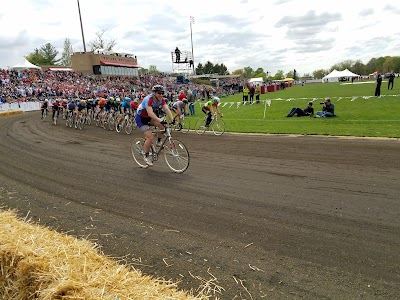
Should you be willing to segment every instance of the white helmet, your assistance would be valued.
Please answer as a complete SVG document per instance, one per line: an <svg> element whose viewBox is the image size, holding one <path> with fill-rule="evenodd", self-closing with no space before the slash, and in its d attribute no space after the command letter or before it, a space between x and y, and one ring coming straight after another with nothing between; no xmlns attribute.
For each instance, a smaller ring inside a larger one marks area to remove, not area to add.
<svg viewBox="0 0 400 300"><path fill-rule="evenodd" d="M214 97L213 100L213 102L220 103L220 99L218 97Z"/></svg>

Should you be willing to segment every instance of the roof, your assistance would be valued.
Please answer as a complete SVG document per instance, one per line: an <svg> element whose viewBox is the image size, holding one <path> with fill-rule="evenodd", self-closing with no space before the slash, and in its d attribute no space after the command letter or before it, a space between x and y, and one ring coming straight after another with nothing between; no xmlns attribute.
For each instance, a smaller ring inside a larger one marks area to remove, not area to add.
<svg viewBox="0 0 400 300"><path fill-rule="evenodd" d="M102 65L110 66L114 66L129 67L134 68L142 68L139 65L127 63L110 62L104 61L100 61L101 66Z"/></svg>

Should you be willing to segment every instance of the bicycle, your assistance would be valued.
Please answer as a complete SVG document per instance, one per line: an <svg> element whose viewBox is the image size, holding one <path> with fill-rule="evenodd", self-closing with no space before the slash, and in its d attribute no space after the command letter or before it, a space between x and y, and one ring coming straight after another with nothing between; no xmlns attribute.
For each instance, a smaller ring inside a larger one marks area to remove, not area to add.
<svg viewBox="0 0 400 300"><path fill-rule="evenodd" d="M225 123L222 117L217 117L217 115L214 115L214 117L207 128L206 123L208 115L207 115L203 118L197 119L195 125L195 131L199 134L204 134L204 132L209 130L211 129L215 135L219 136L223 134L225 131L225 127L226 129Z"/></svg>
<svg viewBox="0 0 400 300"><path fill-rule="evenodd" d="M176 173L182 173L187 169L189 165L190 159L189 153L186 147L181 141L172 138L171 134L171 130L169 127L165 127L165 129L161 131L164 134L160 148L151 143L149 155L153 162L158 160L162 150L164 153L164 159L166 163L171 170ZM143 147L145 140L144 138L136 138L131 145L131 151L133 158L138 165L142 168L147 168L150 166L144 161L145 153ZM157 128L152 131L153 135L158 135L156 134L160 132Z"/></svg>
<svg viewBox="0 0 400 300"><path fill-rule="evenodd" d="M115 124L115 128L117 133L119 133L124 129L126 134L131 134L133 129L135 129L137 125L135 119L133 118L131 113L126 113L122 121L116 121Z"/></svg>
<svg viewBox="0 0 400 300"><path fill-rule="evenodd" d="M72 128L72 127L74 123L74 113L72 111L68 111L66 117L66 126Z"/></svg>
<svg viewBox="0 0 400 300"><path fill-rule="evenodd" d="M180 122L176 122L175 125L171 125L171 130L174 131L182 131L180 132L185 133L189 132L190 128L190 121L189 119L185 119L185 115L183 114L182 114L178 117L180 118Z"/></svg>
<svg viewBox="0 0 400 300"><path fill-rule="evenodd" d="M41 116L42 121L45 121L47 115L48 109L47 108L43 108L45 109L41 109L43 110L42 117Z"/></svg>

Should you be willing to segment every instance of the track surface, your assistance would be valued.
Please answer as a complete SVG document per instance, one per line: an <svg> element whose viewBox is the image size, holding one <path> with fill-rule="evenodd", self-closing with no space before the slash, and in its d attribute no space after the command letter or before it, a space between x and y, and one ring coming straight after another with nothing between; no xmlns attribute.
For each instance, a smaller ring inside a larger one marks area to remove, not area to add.
<svg viewBox="0 0 400 300"><path fill-rule="evenodd" d="M64 122L54 127L48 118L45 122L40 121L38 111L18 116L0 118L0 202L3 206L17 209L21 215L62 232L97 241L106 255L122 258L147 274L180 282L179 287L186 290L198 288L202 283L200 279L211 280L209 286L221 292L214 294L222 299L400 299L400 144L398 140L380 139L357 139L309 136L309 137L225 134L221 136L174 133L174 137L186 143L191 156L190 168L183 174L172 173L161 159L151 169L139 169L130 155L130 142L141 134L136 130L129 136L91 126L81 131L65 127Z"/></svg>

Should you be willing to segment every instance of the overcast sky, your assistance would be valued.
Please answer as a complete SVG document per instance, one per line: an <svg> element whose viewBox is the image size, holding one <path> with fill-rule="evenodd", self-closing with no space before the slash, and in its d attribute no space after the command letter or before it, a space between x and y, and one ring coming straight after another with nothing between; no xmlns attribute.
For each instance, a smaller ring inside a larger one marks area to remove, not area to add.
<svg viewBox="0 0 400 300"><path fill-rule="evenodd" d="M255 70L260 67L274 75L279 69L286 73L295 69L302 75L320 69L328 69L334 64L349 59L362 61L365 65L372 57L400 55L400 7L395 1L379 0L338 0L334 1L312 0L188 0L184 1L172 0L79 0L87 49L89 42L94 40L97 32L106 28L105 39L116 39L117 44L113 49L131 53L137 56L139 65L147 68L151 65L155 65L159 71L172 71L171 53L177 45L182 51L187 50L191 52L190 15L195 19L192 29L195 65L209 61L214 64L221 63L225 64L230 72L249 66ZM83 51L83 47L78 9L77 0L14 0L2 5L0 12L0 68L5 68L22 62L27 54L47 43L54 45L61 55L65 38L70 38L74 51Z"/></svg>

